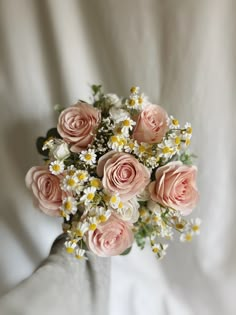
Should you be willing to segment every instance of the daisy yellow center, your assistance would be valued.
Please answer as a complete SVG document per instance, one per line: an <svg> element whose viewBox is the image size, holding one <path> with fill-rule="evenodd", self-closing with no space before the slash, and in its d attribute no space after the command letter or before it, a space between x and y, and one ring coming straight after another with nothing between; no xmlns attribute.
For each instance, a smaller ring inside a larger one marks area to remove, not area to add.
<svg viewBox="0 0 236 315"><path fill-rule="evenodd" d="M130 121L126 119L126 120L123 121L123 126L128 127L130 126Z"/></svg>
<svg viewBox="0 0 236 315"><path fill-rule="evenodd" d="M65 215L64 211L60 211L60 215L63 217L66 217L66 213Z"/></svg>
<svg viewBox="0 0 236 315"><path fill-rule="evenodd" d="M75 186L75 180L73 178L69 178L67 181L67 185L71 187Z"/></svg>
<svg viewBox="0 0 236 315"><path fill-rule="evenodd" d="M143 98L141 97L138 98L138 103L141 104L143 103Z"/></svg>
<svg viewBox="0 0 236 315"><path fill-rule="evenodd" d="M172 122L173 125L176 126L180 123L179 122L177 119L173 119Z"/></svg>
<svg viewBox="0 0 236 315"><path fill-rule="evenodd" d="M146 148L144 146L140 145L139 147L139 151L140 153L144 153L146 150Z"/></svg>
<svg viewBox="0 0 236 315"><path fill-rule="evenodd" d="M134 147L134 143L129 143L129 148L132 150Z"/></svg>
<svg viewBox="0 0 236 315"><path fill-rule="evenodd" d="M154 222L158 222L159 221L159 217L157 216L156 216L153 218Z"/></svg>
<svg viewBox="0 0 236 315"><path fill-rule="evenodd" d="M118 207L120 209L124 208L123 207L123 203L121 202L119 202Z"/></svg>
<svg viewBox="0 0 236 315"><path fill-rule="evenodd" d="M140 216L144 216L146 214L146 210L141 208L139 211L140 215Z"/></svg>
<svg viewBox="0 0 236 315"><path fill-rule="evenodd" d="M76 255L74 256L78 259L82 259L83 257L84 256Z"/></svg>
<svg viewBox="0 0 236 315"><path fill-rule="evenodd" d="M164 147L162 150L163 155L164 154L172 152L170 151L172 150L168 147Z"/></svg>
<svg viewBox="0 0 236 315"><path fill-rule="evenodd" d="M189 145L190 143L190 139L186 139L185 143L187 144L185 145Z"/></svg>
<svg viewBox="0 0 236 315"><path fill-rule="evenodd" d="M112 196L110 200L112 204L113 203L116 203L117 201L117 197L116 196Z"/></svg>
<svg viewBox="0 0 236 315"><path fill-rule="evenodd" d="M175 140L175 144L178 145L179 145L181 141L180 137L176 137Z"/></svg>
<svg viewBox="0 0 236 315"><path fill-rule="evenodd" d="M78 237L82 237L83 236L83 232L80 230L76 230L76 234Z"/></svg>
<svg viewBox="0 0 236 315"><path fill-rule="evenodd" d="M96 230L97 225L94 223L92 223L91 225L90 223L89 230L93 231Z"/></svg>
<svg viewBox="0 0 236 315"><path fill-rule="evenodd" d="M89 200L93 200L94 196L94 193L88 193L87 198Z"/></svg>
<svg viewBox="0 0 236 315"><path fill-rule="evenodd" d="M92 155L90 153L86 153L88 154L85 154L85 159L86 161L90 161L92 159Z"/></svg>
<svg viewBox="0 0 236 315"><path fill-rule="evenodd" d="M54 164L52 167L52 169L56 172L60 171L60 165L58 164Z"/></svg>
<svg viewBox="0 0 236 315"><path fill-rule="evenodd" d="M68 176L73 176L75 174L75 170L69 170L68 174L70 175Z"/></svg>
<svg viewBox="0 0 236 315"><path fill-rule="evenodd" d="M122 138L123 139L120 139L118 143L120 144L118 145L125 145L127 143L126 139Z"/></svg>
<svg viewBox="0 0 236 315"><path fill-rule="evenodd" d="M72 254L74 252L74 248L70 247L67 247L66 250L69 254Z"/></svg>
<svg viewBox="0 0 236 315"><path fill-rule="evenodd" d="M100 214L99 219L101 222L106 222L107 219L105 215L101 215Z"/></svg>
<svg viewBox="0 0 236 315"><path fill-rule="evenodd" d="M99 179L92 179L91 182L91 186L98 188L101 187L101 183Z"/></svg>
<svg viewBox="0 0 236 315"><path fill-rule="evenodd" d="M158 253L159 251L159 249L155 247L156 248L154 248L151 250L155 253Z"/></svg>
<svg viewBox="0 0 236 315"><path fill-rule="evenodd" d="M66 201L64 205L65 209L69 211L70 210L72 209L72 203L70 201Z"/></svg>
<svg viewBox="0 0 236 315"><path fill-rule="evenodd" d="M79 180L84 180L86 177L87 176L83 173L79 174L77 175L79 176L77 176Z"/></svg>
<svg viewBox="0 0 236 315"><path fill-rule="evenodd" d="M130 99L129 101L129 105L132 106L136 105L135 104L135 100L134 99Z"/></svg>
<svg viewBox="0 0 236 315"><path fill-rule="evenodd" d="M188 134L192 134L192 128L190 127L189 126L186 130L186 131Z"/></svg>
<svg viewBox="0 0 236 315"><path fill-rule="evenodd" d="M175 225L177 229L183 229L184 227L185 226L181 223L178 223Z"/></svg>
<svg viewBox="0 0 236 315"><path fill-rule="evenodd" d="M185 237L186 241L191 241L192 240L192 236L189 232L188 235L187 233Z"/></svg>
<svg viewBox="0 0 236 315"><path fill-rule="evenodd" d="M134 94L135 92L136 94L137 88L136 87L131 87L130 92Z"/></svg>
<svg viewBox="0 0 236 315"><path fill-rule="evenodd" d="M111 142L114 143L118 142L118 140L117 136L112 136L111 138Z"/></svg>
<svg viewBox="0 0 236 315"><path fill-rule="evenodd" d="M193 225L192 230L196 232L200 230L198 229L200 229L198 225Z"/></svg>

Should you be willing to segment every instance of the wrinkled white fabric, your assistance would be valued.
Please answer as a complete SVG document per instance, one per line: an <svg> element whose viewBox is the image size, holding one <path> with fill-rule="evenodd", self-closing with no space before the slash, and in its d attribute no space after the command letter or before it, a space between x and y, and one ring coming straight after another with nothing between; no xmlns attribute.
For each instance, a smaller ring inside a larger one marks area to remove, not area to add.
<svg viewBox="0 0 236 315"><path fill-rule="evenodd" d="M171 243L166 259L157 262L148 248L142 252L135 247L129 256L112 258L110 314L129 314L190 315L200 314L207 315L236 314L235 289L236 283L235 224L236 220L235 201L236 176L235 157L235 106L236 92L235 87L236 69L235 65L236 47L235 33L236 2L232 0L165 0L104 0L98 1L28 0L0 0L0 101L1 105L0 126L1 203L0 220L0 294L7 292L23 279L31 274L47 255L53 241L60 232L60 220L48 217L33 208L30 194L24 186L24 177L28 168L41 162L34 145L36 136L44 135L47 129L56 124L56 115L53 110L53 104L71 105L79 98L88 100L89 84L102 83L106 92L114 92L120 95L128 95L130 85L138 84L152 101L165 107L168 112L178 117L182 123L189 120L193 126L193 141L191 149L198 155L200 202L194 214L203 218L201 236L190 244Z"/></svg>
<svg viewBox="0 0 236 315"><path fill-rule="evenodd" d="M49 256L31 276L22 282L12 290L0 298L0 305L1 315L35 315L48 314L52 315L65 314L75 315L79 314L83 315L108 315L109 307L109 302L110 276L110 258L101 258L90 253L86 254L89 259L78 260L72 255L67 254L64 247L65 238L62 234L56 241L53 246Z"/></svg>

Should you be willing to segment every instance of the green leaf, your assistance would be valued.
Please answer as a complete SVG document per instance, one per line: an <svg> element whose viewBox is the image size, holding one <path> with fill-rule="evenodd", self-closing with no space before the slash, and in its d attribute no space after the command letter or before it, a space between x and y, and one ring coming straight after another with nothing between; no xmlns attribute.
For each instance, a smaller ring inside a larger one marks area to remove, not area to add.
<svg viewBox="0 0 236 315"><path fill-rule="evenodd" d="M126 249L123 253L119 254L123 256L129 254L131 252L132 246L127 249Z"/></svg>
<svg viewBox="0 0 236 315"><path fill-rule="evenodd" d="M101 93L102 85L92 85L91 88L93 92L94 97L95 96L100 93Z"/></svg>
<svg viewBox="0 0 236 315"><path fill-rule="evenodd" d="M51 138L49 137L57 138L61 139L61 137L58 132L57 130L58 129L54 127L54 128L49 129L46 136L46 139Z"/></svg>
<svg viewBox="0 0 236 315"><path fill-rule="evenodd" d="M41 137L37 138L36 142L36 146L38 153L46 157L48 157L49 153L49 150L44 150L43 152L42 148L46 139L44 137Z"/></svg>

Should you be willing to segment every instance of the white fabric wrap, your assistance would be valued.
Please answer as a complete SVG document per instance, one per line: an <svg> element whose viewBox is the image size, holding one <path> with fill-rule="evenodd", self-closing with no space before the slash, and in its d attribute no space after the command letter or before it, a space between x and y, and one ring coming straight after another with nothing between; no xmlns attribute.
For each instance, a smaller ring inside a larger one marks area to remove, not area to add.
<svg viewBox="0 0 236 315"><path fill-rule="evenodd" d="M74 256L67 253L64 246L65 237L60 237L55 241L49 256L32 275L7 294L0 298L0 315L40 315L44 314L57 315L94 315L108 315L109 303L110 275L110 258L101 258L88 252L88 260L82 259L78 260Z"/></svg>

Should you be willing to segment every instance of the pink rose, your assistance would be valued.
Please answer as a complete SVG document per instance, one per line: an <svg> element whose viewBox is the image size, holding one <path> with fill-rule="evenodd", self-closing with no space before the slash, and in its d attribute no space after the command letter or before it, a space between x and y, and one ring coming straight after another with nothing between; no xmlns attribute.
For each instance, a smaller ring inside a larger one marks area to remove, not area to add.
<svg viewBox="0 0 236 315"><path fill-rule="evenodd" d="M48 167L44 166L35 166L30 169L27 173L25 179L27 187L32 190L35 198L35 206L39 208L43 212L51 216L59 216L60 212L59 207L61 206L64 193L60 187L60 179L54 175L49 172Z"/></svg>
<svg viewBox="0 0 236 315"><path fill-rule="evenodd" d="M150 180L150 174L147 168L142 164L133 156L127 153L122 153L111 151L102 156L98 161L97 172L98 176L103 176L102 182L104 188L108 190L108 192L113 193L118 193L122 200L126 201L130 199L143 191Z"/></svg>
<svg viewBox="0 0 236 315"><path fill-rule="evenodd" d="M70 149L73 152L79 152L87 148L89 144L91 144L94 138L94 133L99 124L101 118L101 114L99 110L95 108L88 104L79 102L79 103L66 109L60 114L58 122L57 129L62 138L67 142L72 145Z"/></svg>
<svg viewBox="0 0 236 315"><path fill-rule="evenodd" d="M168 117L166 112L161 106L151 104L146 106L144 110L139 114L133 134L133 139L137 140L140 144L141 142L148 143L157 143L161 141L163 137L166 133L168 129L167 120Z"/></svg>
<svg viewBox="0 0 236 315"><path fill-rule="evenodd" d="M134 239L132 229L133 225L120 219L113 213L106 222L100 224L95 231L89 231L87 235L87 245L92 252L99 256L104 257L113 256L118 255L122 253L133 244Z"/></svg>
<svg viewBox="0 0 236 315"><path fill-rule="evenodd" d="M159 203L164 206L170 207L181 212L184 216L185 215L189 214L196 205L199 197L196 185L196 181L197 169L195 166L188 166L183 164L179 161L175 162L171 162L166 165L161 167L156 170L156 181L153 181L149 186L149 190L151 199Z"/></svg>

